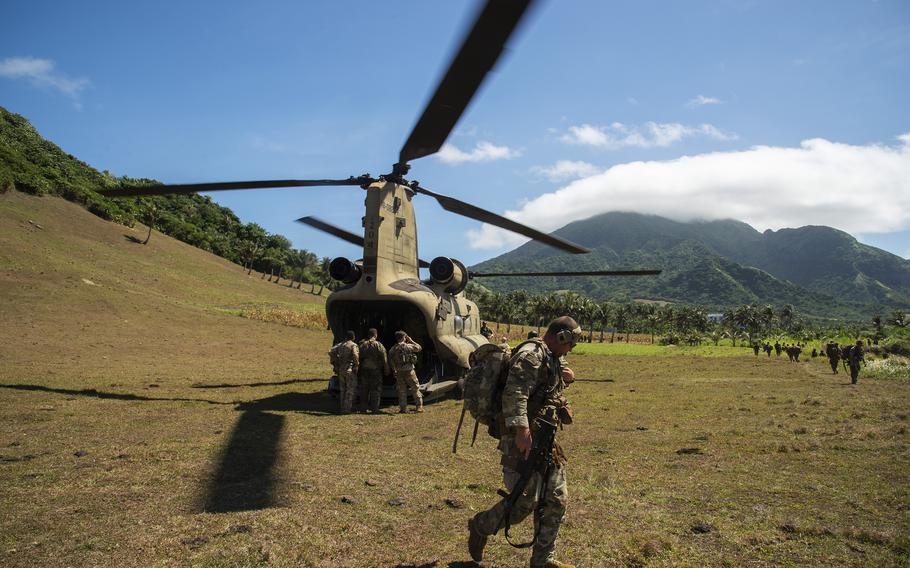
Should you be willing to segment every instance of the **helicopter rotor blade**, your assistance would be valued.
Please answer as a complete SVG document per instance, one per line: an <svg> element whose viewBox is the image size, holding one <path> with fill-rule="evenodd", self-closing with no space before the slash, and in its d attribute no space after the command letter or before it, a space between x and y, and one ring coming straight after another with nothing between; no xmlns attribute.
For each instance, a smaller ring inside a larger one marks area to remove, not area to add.
<svg viewBox="0 0 910 568"><path fill-rule="evenodd" d="M578 254L591 252L590 250L558 236L545 233L499 215L454 198L437 193L413 184L410 188L415 191L435 198L443 208L448 211L511 231L570 253Z"/></svg>
<svg viewBox="0 0 910 568"><path fill-rule="evenodd" d="M399 163L404 164L412 160L436 153L445 141L483 81L501 55L509 38L526 12L533 0L487 0L433 95L400 152Z"/></svg>
<svg viewBox="0 0 910 568"><path fill-rule="evenodd" d="M558 272L517 272L493 273L469 272L469 278L482 277L532 276L649 276L662 274L662 270L644 269L646 270L612 270L590 271Z"/></svg>
<svg viewBox="0 0 910 568"><path fill-rule="evenodd" d="M367 175L339 180L328 179L316 180L270 180L184 184L167 184L136 186L124 186L114 189L99 190L98 193L107 197L126 197L160 195L177 194L187 194L203 192L249 189L327 186L364 186L377 181Z"/></svg>
<svg viewBox="0 0 910 568"><path fill-rule="evenodd" d="M314 216L307 216L296 220L301 223L334 236L352 244L362 247L364 246L364 238L358 235L324 221ZM430 263L422 259L418 259L419 266L422 268L429 268Z"/></svg>

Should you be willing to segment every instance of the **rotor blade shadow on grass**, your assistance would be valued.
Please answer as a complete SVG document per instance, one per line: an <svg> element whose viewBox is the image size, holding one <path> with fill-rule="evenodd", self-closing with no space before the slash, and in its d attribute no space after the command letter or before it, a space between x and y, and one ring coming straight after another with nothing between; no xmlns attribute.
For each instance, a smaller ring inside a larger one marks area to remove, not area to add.
<svg viewBox="0 0 910 568"><path fill-rule="evenodd" d="M251 387L270 386L276 386L300 383L326 382L326 379L322 378L311 378L307 379L292 379L283 381L271 382L261 382L237 384L230 384L226 383L218 384L200 384L198 383L191 385L191 388L200 389L231 388Z"/></svg>
<svg viewBox="0 0 910 568"><path fill-rule="evenodd" d="M216 401L205 399L174 397L151 397L126 393L115 393L99 391L95 389L83 389L79 390L71 389L54 388L39 385L19 384L13 384L11 385L0 385L0 388L4 388L17 390L46 392L76 396L84 396L102 399L109 399L131 401L168 401L191 402L198 402L216 405L232 405L237 402L230 402Z"/></svg>
<svg viewBox="0 0 910 568"><path fill-rule="evenodd" d="M203 512L224 512L258 510L280 505L275 496L276 477L275 466L278 461L280 440L285 420L285 416L255 411L245 411L235 424L227 444L220 456L218 465L205 490L201 508Z"/></svg>
<svg viewBox="0 0 910 568"><path fill-rule="evenodd" d="M274 411L281 412L300 412L319 416L336 414L339 407L338 400L325 391L318 391L309 393L290 392L248 402L242 402L237 405L237 410L264 412Z"/></svg>

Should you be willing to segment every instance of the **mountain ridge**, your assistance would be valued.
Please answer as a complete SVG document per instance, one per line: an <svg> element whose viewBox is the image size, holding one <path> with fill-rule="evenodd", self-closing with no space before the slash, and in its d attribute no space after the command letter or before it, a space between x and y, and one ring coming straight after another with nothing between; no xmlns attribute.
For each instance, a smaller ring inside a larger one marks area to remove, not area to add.
<svg viewBox="0 0 910 568"><path fill-rule="evenodd" d="M571 258L533 241L470 268L477 271L568 270L657 268L665 270L659 277L625 279L588 277L484 279L484 284L499 292L522 288L536 293L571 288L601 300L627 301L637 299L692 303L716 309L744 303L791 303L812 314L843 317L910 305L910 261L860 242L844 231L819 225L760 232L744 222L732 219L681 222L654 215L625 212L610 212L570 223L553 233L593 249L590 254Z"/></svg>

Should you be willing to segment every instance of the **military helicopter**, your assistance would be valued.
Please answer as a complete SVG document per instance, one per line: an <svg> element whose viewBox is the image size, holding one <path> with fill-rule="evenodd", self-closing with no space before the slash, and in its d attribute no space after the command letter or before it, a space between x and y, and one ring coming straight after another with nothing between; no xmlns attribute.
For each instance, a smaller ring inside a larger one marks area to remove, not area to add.
<svg viewBox="0 0 910 568"><path fill-rule="evenodd" d="M460 200L426 189L417 181L406 180L412 161L438 152L483 81L504 50L508 40L530 7L533 0L487 0L408 138L390 172L375 178L367 174L341 179L300 180L273 180L121 187L100 192L109 197L143 196L247 189L328 186L356 186L366 191L362 236L309 216L297 220L362 248L363 256L355 261L342 257L331 260L330 275L341 284L326 300L326 315L336 343L351 329L361 339L369 328L376 328L384 345L392 346L395 331L402 330L423 346L415 368L426 398L432 399L454 388L469 365L469 355L488 340L480 333L481 318L477 305L465 297L464 291L470 279L488 276L619 276L660 274L659 270L613 270L574 272L471 273L458 259L440 256L428 262L418 258L417 226L412 200L419 195L431 196L447 211L506 229L573 254L590 252L585 248L555 235L545 233ZM419 268L429 268L429 278L421 281ZM393 395L392 384L386 384L383 395Z"/></svg>

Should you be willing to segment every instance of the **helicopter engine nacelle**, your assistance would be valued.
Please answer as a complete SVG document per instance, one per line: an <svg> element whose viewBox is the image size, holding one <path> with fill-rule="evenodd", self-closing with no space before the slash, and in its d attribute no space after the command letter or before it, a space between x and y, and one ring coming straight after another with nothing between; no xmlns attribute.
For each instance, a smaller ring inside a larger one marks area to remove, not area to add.
<svg viewBox="0 0 910 568"><path fill-rule="evenodd" d="M329 268L330 276L335 279L347 284L353 284L359 280L362 274L362 268L358 265L346 258L342 257L337 257L331 261Z"/></svg>
<svg viewBox="0 0 910 568"><path fill-rule="evenodd" d="M431 281L435 284L444 286L445 291L454 294L460 293L467 286L469 279L467 270L463 263L455 259L444 257L436 257L431 261L429 269Z"/></svg>

